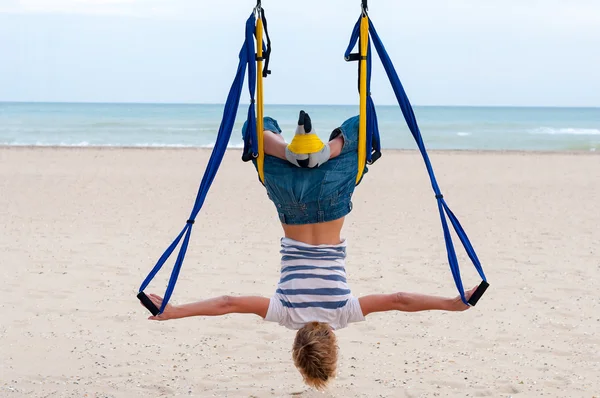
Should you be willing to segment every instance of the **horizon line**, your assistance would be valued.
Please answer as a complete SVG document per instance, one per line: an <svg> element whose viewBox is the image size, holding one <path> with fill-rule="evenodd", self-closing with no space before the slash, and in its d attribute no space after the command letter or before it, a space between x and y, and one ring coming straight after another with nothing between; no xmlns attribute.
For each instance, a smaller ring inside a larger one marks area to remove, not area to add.
<svg viewBox="0 0 600 398"><path fill-rule="evenodd" d="M201 105L224 106L226 103L200 102L149 102L117 101L110 102L100 101L14 101L0 100L0 104L66 104L75 105L79 104L84 105L174 105ZM587 106L571 105L493 105L485 104L479 105L457 104L451 105L429 104L425 105L417 104L410 104L414 107L475 108L568 108L591 109L599 109L600 105L596 106L586 105ZM268 103L263 106L313 106L334 107L338 106L342 107L359 106L358 104L315 104L283 103ZM379 104L375 107L399 107L399 104ZM240 103L239 106L249 106L251 103Z"/></svg>

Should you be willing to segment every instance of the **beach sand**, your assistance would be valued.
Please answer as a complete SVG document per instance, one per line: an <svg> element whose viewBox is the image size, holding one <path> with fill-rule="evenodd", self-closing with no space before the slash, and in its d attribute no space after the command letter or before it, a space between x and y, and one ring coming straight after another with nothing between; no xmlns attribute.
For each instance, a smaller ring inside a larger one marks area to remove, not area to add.
<svg viewBox="0 0 600 398"><path fill-rule="evenodd" d="M337 333L340 347L339 375L324 395L305 387L290 358L294 332L247 314L152 323L135 297L140 283L184 225L191 210L210 150L188 149L0 148L0 279L0 397L484 397L600 397L600 156L593 154L431 152L431 158L444 196L471 238L491 286L476 308L460 313L387 313L374 315ZM457 292L448 265L436 202L419 152L387 150L357 189L344 232L348 242L347 272L354 295L406 291L455 296ZM231 150L226 156L194 228L188 253L172 300L173 304L225 294L256 294L272 296L278 279L280 225L252 166L241 161L239 151ZM460 246L462 278L466 286L477 285L479 278ZM171 259L147 291L163 294L173 263Z"/></svg>

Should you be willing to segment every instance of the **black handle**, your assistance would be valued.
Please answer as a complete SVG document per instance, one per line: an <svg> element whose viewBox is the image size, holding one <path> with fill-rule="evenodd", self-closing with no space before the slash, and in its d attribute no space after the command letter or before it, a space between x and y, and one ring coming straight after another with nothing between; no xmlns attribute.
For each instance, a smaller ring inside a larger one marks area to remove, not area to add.
<svg viewBox="0 0 600 398"><path fill-rule="evenodd" d="M148 297L144 292L139 292L141 293L138 293L137 297L141 302L152 314L154 316L158 315L160 311Z"/></svg>
<svg viewBox="0 0 600 398"><path fill-rule="evenodd" d="M468 301L468 302L471 306L475 306L479 300L483 295L489 286L488 282L482 281L482 283L481 283L473 294Z"/></svg>

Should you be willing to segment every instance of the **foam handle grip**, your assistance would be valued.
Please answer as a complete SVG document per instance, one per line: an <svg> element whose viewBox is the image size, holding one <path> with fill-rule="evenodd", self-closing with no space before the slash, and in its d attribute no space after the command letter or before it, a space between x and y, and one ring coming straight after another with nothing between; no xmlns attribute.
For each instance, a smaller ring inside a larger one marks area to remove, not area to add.
<svg viewBox="0 0 600 398"><path fill-rule="evenodd" d="M473 294L468 301L468 302L471 306L475 306L479 300L483 295L489 286L489 285L486 281L482 281L482 283L481 283Z"/></svg>
<svg viewBox="0 0 600 398"><path fill-rule="evenodd" d="M152 314L154 316L158 315L160 311L159 310L154 304L147 296L144 292L139 292L141 293L138 293L137 297L141 302Z"/></svg>

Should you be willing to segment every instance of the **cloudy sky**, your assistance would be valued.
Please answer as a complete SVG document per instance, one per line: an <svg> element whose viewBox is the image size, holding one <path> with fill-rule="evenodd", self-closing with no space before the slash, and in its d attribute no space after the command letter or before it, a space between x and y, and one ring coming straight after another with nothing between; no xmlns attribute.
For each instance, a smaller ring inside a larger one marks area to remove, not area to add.
<svg viewBox="0 0 600 398"><path fill-rule="evenodd" d="M15 0L0 0L0 101L145 102L224 103L236 69L246 19L255 4L254 0ZM370 15L395 65L412 102L422 105L600 106L600 0L369 0ZM263 0L273 41L272 74L266 81L266 102L292 104L356 104L356 64L343 62L343 54L353 26L360 13L360 0ZM377 60L374 72L373 95L377 104L392 104L395 97Z"/></svg>

